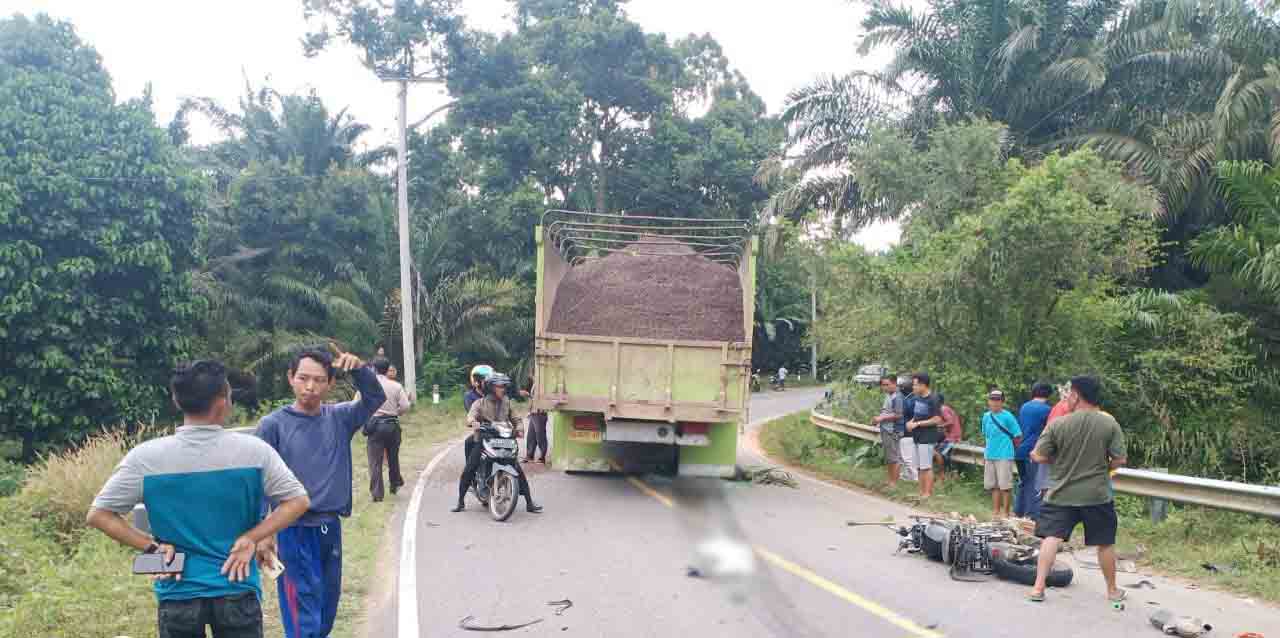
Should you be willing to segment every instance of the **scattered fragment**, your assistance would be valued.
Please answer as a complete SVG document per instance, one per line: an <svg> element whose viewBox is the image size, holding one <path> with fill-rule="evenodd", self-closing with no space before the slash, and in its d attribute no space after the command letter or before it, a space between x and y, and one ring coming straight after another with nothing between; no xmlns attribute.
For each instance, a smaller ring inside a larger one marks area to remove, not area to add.
<svg viewBox="0 0 1280 638"><path fill-rule="evenodd" d="M1123 585L1126 587L1132 589L1157 589L1156 585L1151 581L1146 579L1144 579L1135 583Z"/></svg>
<svg viewBox="0 0 1280 638"><path fill-rule="evenodd" d="M1175 635L1181 638L1198 638L1203 634L1212 630L1212 626L1206 623L1202 619L1188 616L1177 616L1168 609L1162 608L1156 610L1150 617L1150 624L1168 635Z"/></svg>
<svg viewBox="0 0 1280 638"><path fill-rule="evenodd" d="M424 524L429 528L435 528L440 527L440 524L429 521L428 521Z"/></svg>
<svg viewBox="0 0 1280 638"><path fill-rule="evenodd" d="M686 576L693 578L701 578L703 575L700 569L691 566L686 569Z"/></svg>
<svg viewBox="0 0 1280 638"><path fill-rule="evenodd" d="M557 617L561 615L567 610L573 606L573 602L569 599L562 599L564 600L550 601L546 604L556 608L554 612Z"/></svg>
<svg viewBox="0 0 1280 638"><path fill-rule="evenodd" d="M737 467L735 471L735 480L746 481L763 485L781 485L793 488L798 488L798 481L788 472L777 467L761 467L747 468Z"/></svg>
<svg viewBox="0 0 1280 638"><path fill-rule="evenodd" d="M837 547L832 545L833 546L828 546L827 549L829 551L837 551Z"/></svg>
<svg viewBox="0 0 1280 638"><path fill-rule="evenodd" d="M1201 567L1212 573L1234 573L1236 570L1232 566L1221 565L1205 562L1207 563L1202 563Z"/></svg>
<svg viewBox="0 0 1280 638"><path fill-rule="evenodd" d="M1263 634L1257 632L1242 632L1236 634L1235 638L1264 638Z"/></svg>
<svg viewBox="0 0 1280 638"><path fill-rule="evenodd" d="M516 625L508 625L486 626L471 624L475 620L475 616L467 616L459 621L459 628L470 631L494 632L505 631L509 631L519 629L543 622L543 619L536 619L532 621Z"/></svg>

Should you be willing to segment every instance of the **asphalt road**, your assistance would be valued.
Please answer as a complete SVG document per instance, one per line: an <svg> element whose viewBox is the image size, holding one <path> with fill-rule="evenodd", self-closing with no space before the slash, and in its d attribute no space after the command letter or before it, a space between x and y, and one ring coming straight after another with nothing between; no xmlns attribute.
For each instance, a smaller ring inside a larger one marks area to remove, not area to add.
<svg viewBox="0 0 1280 638"><path fill-rule="evenodd" d="M398 579L402 521L395 521L386 567L387 581L373 602L366 635L405 638L400 604L416 604L418 636L475 636L458 625L468 615L479 625L493 626L542 621L506 635L639 637L664 636L955 636L1063 638L1158 635L1146 621L1155 601L1183 613L1202 615L1220 637L1247 630L1280 636L1280 610L1224 594L1188 589L1183 582L1122 573L1121 583L1149 578L1158 589L1132 591L1126 612L1113 611L1104 598L1100 572L1077 568L1077 583L1064 590L1051 590L1048 603L1025 602L1025 587L1002 582L967 583L951 581L942 567L915 556L895 555L896 536L881 527L846 527L847 520L873 521L910 516L911 509L805 477L798 489L718 481L675 482L657 477L570 476L535 465L528 468L536 499L547 508L543 515L530 515L519 509L508 523L494 523L473 499L465 513L449 513L463 461L459 447L448 450L426 480L414 528L416 595L406 595L406 578ZM814 405L821 390L758 394L752 401L752 431L763 421ZM739 459L744 466L762 463L747 436ZM558 616L548 602L567 599L574 605ZM689 577L689 566L699 566L703 577Z"/></svg>

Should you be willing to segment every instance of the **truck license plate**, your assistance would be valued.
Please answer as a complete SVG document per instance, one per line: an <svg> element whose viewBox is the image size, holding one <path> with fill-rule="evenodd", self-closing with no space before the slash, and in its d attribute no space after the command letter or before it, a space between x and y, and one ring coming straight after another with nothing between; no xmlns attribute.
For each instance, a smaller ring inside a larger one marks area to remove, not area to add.
<svg viewBox="0 0 1280 638"><path fill-rule="evenodd" d="M572 441L595 443L599 443L601 440L601 434L599 431L577 430L572 430L569 433L568 439Z"/></svg>

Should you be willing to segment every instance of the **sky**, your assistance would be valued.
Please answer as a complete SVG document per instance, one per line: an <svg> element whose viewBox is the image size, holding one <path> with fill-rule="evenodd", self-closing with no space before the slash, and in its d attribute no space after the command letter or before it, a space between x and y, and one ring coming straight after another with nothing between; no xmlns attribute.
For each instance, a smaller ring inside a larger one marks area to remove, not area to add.
<svg viewBox="0 0 1280 638"><path fill-rule="evenodd" d="M299 92L314 89L331 109L343 108L373 128L367 141L378 144L394 140L397 104L394 86L381 83L361 65L355 48L337 45L314 58L305 58L299 39L308 31L299 0L1 0L3 13L44 13L73 22L81 38L99 50L120 98L139 96L150 83L158 119L165 125L185 97L210 97L232 108L244 91L246 78L257 87L267 81L281 92ZM821 75L879 68L885 57L860 57L856 51L862 7L846 0L789 0L783 3L760 0L630 0L626 12L647 31L666 33L671 41L692 33L710 33L721 45L730 62L743 73L773 114L781 110L788 92ZM462 0L462 10L471 26L495 32L511 30L507 0ZM408 121L412 122L448 100L441 87L421 84L410 90ZM872 227L860 234L857 241L874 250L897 240L898 228L893 224ZM193 122L192 130L198 142L213 137L212 129Z"/></svg>

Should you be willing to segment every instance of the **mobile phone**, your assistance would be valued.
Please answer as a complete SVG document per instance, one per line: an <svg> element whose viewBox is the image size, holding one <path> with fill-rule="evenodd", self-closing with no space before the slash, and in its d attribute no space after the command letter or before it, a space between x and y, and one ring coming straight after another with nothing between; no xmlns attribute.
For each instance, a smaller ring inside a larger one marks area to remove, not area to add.
<svg viewBox="0 0 1280 638"><path fill-rule="evenodd" d="M164 553L145 553L135 556L133 567L133 574L182 574L185 564L185 553L178 552L174 554L171 562L166 563Z"/></svg>

